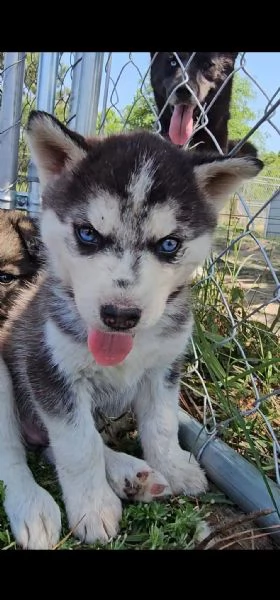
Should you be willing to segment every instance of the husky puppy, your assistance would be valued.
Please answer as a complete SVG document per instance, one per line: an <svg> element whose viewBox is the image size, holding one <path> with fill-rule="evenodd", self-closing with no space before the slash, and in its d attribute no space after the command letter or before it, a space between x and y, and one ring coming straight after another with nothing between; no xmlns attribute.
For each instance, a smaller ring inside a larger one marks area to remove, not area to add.
<svg viewBox="0 0 280 600"><path fill-rule="evenodd" d="M15 538L23 547L37 549L50 548L58 541L60 533L60 511L52 497L36 483L27 465L23 442L51 447L70 525L77 537L85 542L104 541L117 533L121 512L121 497L145 501L168 494L198 495L207 488L206 477L195 459L180 448L178 441L178 404L180 367L192 329L190 294L191 274L208 254L220 207L243 180L253 177L262 169L262 162L253 158L230 158L184 152L156 134L142 131L89 141L68 129L48 113L36 111L30 114L27 132L32 155L37 166L42 189L41 233L47 261L36 282L20 294L1 333L3 357L0 368L0 478L6 486L5 507ZM96 427L96 413L100 410L112 417L130 409L135 413L145 461L105 447Z"/></svg>

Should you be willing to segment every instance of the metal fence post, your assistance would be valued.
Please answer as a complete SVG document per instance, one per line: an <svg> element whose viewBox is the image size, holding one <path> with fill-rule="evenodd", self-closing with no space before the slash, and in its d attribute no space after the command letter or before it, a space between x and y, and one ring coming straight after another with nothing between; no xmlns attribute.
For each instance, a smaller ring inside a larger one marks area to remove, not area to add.
<svg viewBox="0 0 280 600"><path fill-rule="evenodd" d="M92 52L84 52L81 63L81 70L79 80L79 90L77 104L77 109L75 121L75 130L81 134L87 136L95 135L96 130L96 124L98 112L98 105L100 92L104 55L104 53Z"/></svg>
<svg viewBox="0 0 280 600"><path fill-rule="evenodd" d="M56 86L57 77L59 62L59 52L42 52L39 57L38 74L37 94L36 105L36 110L43 110L50 113L53 113L55 104ZM29 192L28 209L30 213L38 213L40 206L39 182L36 169L34 163L30 161L28 169Z"/></svg>
<svg viewBox="0 0 280 600"><path fill-rule="evenodd" d="M107 109L107 105L109 89L111 75L112 59L112 53L109 53L109 54L105 68L105 74L106 72L105 81L103 96L103 101L101 115L101 125L100 129L99 134L103 134L105 125Z"/></svg>
<svg viewBox="0 0 280 600"><path fill-rule="evenodd" d="M15 188L17 179L18 163L18 151L20 132L20 124L22 108L22 97L24 78L25 56L26 52L7 52L5 55L3 79L3 89L2 102L0 116L0 207L8 209L14 207L16 202L16 192Z"/></svg>
<svg viewBox="0 0 280 600"><path fill-rule="evenodd" d="M72 68L72 81L70 97L69 108L69 118L67 123L72 129L76 130L76 117L78 109L79 94L79 90L81 73L83 53L81 52L76 52L74 55L74 64Z"/></svg>

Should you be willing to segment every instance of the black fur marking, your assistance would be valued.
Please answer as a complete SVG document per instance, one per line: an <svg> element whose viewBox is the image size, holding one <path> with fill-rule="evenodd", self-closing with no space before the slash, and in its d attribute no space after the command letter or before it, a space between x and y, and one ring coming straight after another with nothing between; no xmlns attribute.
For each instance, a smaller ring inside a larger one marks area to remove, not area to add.
<svg viewBox="0 0 280 600"><path fill-rule="evenodd" d="M136 256L132 265L132 270L134 277L134 281L137 282L139 278L140 273L141 259L141 254Z"/></svg>
<svg viewBox="0 0 280 600"><path fill-rule="evenodd" d="M75 303L73 291L69 288L64 288L57 283L56 287L52 287L52 302L49 303L49 311L48 315L57 326L60 329L66 334L74 338L79 342L85 343L87 340L87 331L78 311Z"/></svg>
<svg viewBox="0 0 280 600"><path fill-rule="evenodd" d="M129 287L130 283L130 281L129 280L119 279L120 280L115 280L114 283L117 286L121 288L126 289Z"/></svg>
<svg viewBox="0 0 280 600"><path fill-rule="evenodd" d="M180 286L170 294L167 300L168 305L169 304L172 303L185 288L185 285L181 285L183 286Z"/></svg>
<svg viewBox="0 0 280 600"><path fill-rule="evenodd" d="M177 334L181 329L191 318L191 305L190 290L189 286L185 284L185 285L179 287L171 293L167 300L164 316L164 325L160 335L160 337L172 336L173 334Z"/></svg>
<svg viewBox="0 0 280 600"><path fill-rule="evenodd" d="M167 387L170 387L177 386L180 380L181 373L184 359L184 357L180 356L174 362L170 367L166 373L165 376L165 383Z"/></svg>
<svg viewBox="0 0 280 600"><path fill-rule="evenodd" d="M187 323L190 318L190 309L187 307L182 307L172 314L168 314L165 318L165 323L160 334L161 339L163 337L171 336L180 332L182 327Z"/></svg>
<svg viewBox="0 0 280 600"><path fill-rule="evenodd" d="M36 392L36 400L42 409L47 411L49 414L61 416L62 411L66 415L73 415L75 402L71 389L71 385L66 380L58 368L52 361L51 353L46 347L42 347L40 352L34 351L30 353L29 359L27 362L27 373L31 386Z"/></svg>

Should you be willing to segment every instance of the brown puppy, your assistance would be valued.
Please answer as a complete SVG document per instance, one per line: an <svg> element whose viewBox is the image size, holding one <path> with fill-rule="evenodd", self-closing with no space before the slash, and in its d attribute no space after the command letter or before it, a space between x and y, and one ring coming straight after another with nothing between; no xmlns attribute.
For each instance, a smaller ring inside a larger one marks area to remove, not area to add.
<svg viewBox="0 0 280 600"><path fill-rule="evenodd" d="M12 210L0 209L0 328L5 320L18 292L30 282L34 279L42 262L42 245L40 241L39 232L36 221L26 216L21 210Z"/></svg>

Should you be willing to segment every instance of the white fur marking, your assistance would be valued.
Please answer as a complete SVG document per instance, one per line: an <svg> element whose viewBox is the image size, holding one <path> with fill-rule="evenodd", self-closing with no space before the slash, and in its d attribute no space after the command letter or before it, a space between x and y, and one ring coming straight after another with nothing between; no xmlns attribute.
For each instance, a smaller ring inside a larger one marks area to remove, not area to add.
<svg viewBox="0 0 280 600"><path fill-rule="evenodd" d="M151 210L144 229L144 234L146 238L152 237L158 240L170 234L176 230L178 225L176 218L176 213L173 207L172 199L168 200L170 201L162 205L157 205Z"/></svg>
<svg viewBox="0 0 280 600"><path fill-rule="evenodd" d="M167 480L174 494L180 494L197 495L207 489L207 481L203 472L194 458L187 452L181 449L178 442L178 387L168 388L163 384L163 374L161 370L153 373L140 390L135 403L135 407L141 440L144 451L144 456L150 466L158 470Z"/></svg>
<svg viewBox="0 0 280 600"><path fill-rule="evenodd" d="M75 388L78 397L75 413L75 419L72 413L71 422L61 418L53 418L45 413L41 412L41 417L48 430L51 445L59 478L63 493L69 524L74 531L74 535L86 543L92 543L98 540L105 542L117 533L119 521L121 517L121 503L106 481L103 442L100 435L95 428L91 413L91 402L90 391L87 395L82 379L80 386L76 383Z"/></svg>
<svg viewBox="0 0 280 600"><path fill-rule="evenodd" d="M142 162L138 166L136 172L132 174L130 181L127 187L127 191L132 197L133 202L136 206L141 203L145 200L147 195L153 186L155 169L154 162L151 158L147 159L143 158Z"/></svg>

